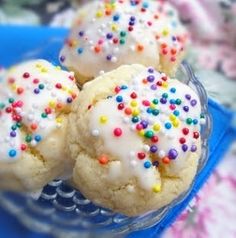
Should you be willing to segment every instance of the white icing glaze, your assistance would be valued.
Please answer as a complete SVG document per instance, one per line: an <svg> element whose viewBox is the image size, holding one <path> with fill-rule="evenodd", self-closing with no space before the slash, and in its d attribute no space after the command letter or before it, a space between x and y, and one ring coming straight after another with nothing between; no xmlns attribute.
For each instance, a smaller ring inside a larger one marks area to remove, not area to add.
<svg viewBox="0 0 236 238"><path fill-rule="evenodd" d="M157 67L160 62L159 54L164 56L169 63L174 62L183 49L187 35L185 30L178 19L177 13L173 7L167 2L155 1L141 1L136 5L132 3L133 1L126 0L122 1L116 1L112 4L103 1L95 1L86 5L79 10L69 37L65 45L60 54L61 63L67 67L76 69L82 75L88 77L93 77L99 75L99 72L107 72L123 64L127 64L138 63L150 66Z"/></svg>
<svg viewBox="0 0 236 238"><path fill-rule="evenodd" d="M0 161L7 161L11 162L20 158L22 151L21 145L34 147L47 136L62 123L59 114L69 106L76 96L77 91L74 78L73 73L66 72L44 60L34 60L20 64L9 70L4 75L1 82L0 95L0 103L4 103L0 112L0 126L1 136L0 140L1 144L0 151ZM18 121L23 127L24 125L29 140L22 138L21 129L17 127L13 130L11 126L15 126ZM12 157L9 155L9 151L13 151ZM18 119L11 118L15 115L19 117ZM11 110L7 113L7 109Z"/></svg>
<svg viewBox="0 0 236 238"><path fill-rule="evenodd" d="M102 140L104 144L104 153L108 155L112 155L117 161L110 162L108 179L113 183L118 179L128 183L130 178L136 177L141 187L148 190L161 183L159 171L153 163L156 161L159 163L171 163L173 170L180 169L183 163L190 155L197 150L196 146L200 137L200 123L201 107L199 99L197 95L192 89L176 80L167 78L164 74L159 73L151 69L151 73L147 69L137 76L132 78L127 85L127 89L122 89L114 96L100 101L90 109L90 116L89 127L93 135L96 130L96 136ZM126 111L127 107L132 109L132 115L127 115ZM146 158L139 157L139 153L144 153ZM141 131L143 131L140 136L140 127L138 130L138 126L142 125ZM138 122L133 121L135 116L138 118ZM162 87L156 84L161 81ZM122 103L124 108L118 108ZM153 82L149 82L148 80L152 81L151 77L153 77ZM158 141L154 139L158 136ZM145 83L142 82L145 78ZM114 130L118 133L117 135Z"/></svg>

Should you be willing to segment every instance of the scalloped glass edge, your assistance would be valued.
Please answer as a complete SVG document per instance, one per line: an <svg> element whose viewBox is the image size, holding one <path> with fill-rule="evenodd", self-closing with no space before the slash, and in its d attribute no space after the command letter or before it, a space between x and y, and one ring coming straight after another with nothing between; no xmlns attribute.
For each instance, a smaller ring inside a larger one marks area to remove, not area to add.
<svg viewBox="0 0 236 238"><path fill-rule="evenodd" d="M101 208L98 212L102 212L112 216L112 222L116 221L117 227L109 227L110 223L108 224L105 223L100 225L98 229L91 229L75 230L76 226L72 228L73 221L68 223L63 220L57 220L58 223L55 223L55 216L53 220L53 213L55 213L55 209L59 209L60 211L65 213L70 211L61 206L55 202L50 202L49 199L54 199L42 191L41 197L47 200L48 198L49 208L42 211L40 206L37 206L38 200L34 200L32 197L28 197L13 193L0 192L0 205L16 217L25 226L34 231L47 233L59 237L65 237L69 238L80 237L105 237L112 237L123 236L126 234L137 231L146 229L159 224L168 214L172 208L184 201L193 189L196 178L205 166L208 160L208 139L210 135L212 127L212 122L211 117L208 111L208 105L207 94L204 88L194 74L189 64L185 61L183 61L176 78L188 85L195 90L199 96L202 108L202 112L205 116L206 122L202 127L201 131L202 147L202 151L198 166L197 172L191 185L187 191L182 194L168 205L156 211L153 211L147 214L133 218L126 217L122 215L113 213ZM56 192L63 196L70 198L74 198L75 190L73 190L68 194L61 191L59 186L64 182L59 180L51 183L48 185L57 187ZM46 217L51 216L51 222L47 224L36 218L39 213L45 213ZM26 200L26 206L31 210L28 215L26 211L26 207L19 206L15 201L17 198ZM121 222L119 224L119 218Z"/></svg>

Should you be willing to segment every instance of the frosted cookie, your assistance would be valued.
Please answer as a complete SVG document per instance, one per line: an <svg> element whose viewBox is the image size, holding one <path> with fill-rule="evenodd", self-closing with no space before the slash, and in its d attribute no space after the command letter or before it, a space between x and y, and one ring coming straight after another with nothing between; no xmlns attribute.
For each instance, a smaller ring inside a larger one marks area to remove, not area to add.
<svg viewBox="0 0 236 238"><path fill-rule="evenodd" d="M69 118L69 133L67 138L68 150L76 163L73 175L74 183L87 198L100 205L130 216L135 216L167 205L182 193L188 189L196 173L201 150L200 123L204 121L198 96L192 89L177 80L168 78L165 74L157 72L151 67L147 68L140 65L132 65L130 66L122 66L111 72L105 74L86 84L75 102Z"/></svg>
<svg viewBox="0 0 236 238"><path fill-rule="evenodd" d="M74 74L64 71L48 62L44 60L33 60L15 66L2 74L0 82L0 185L0 189L23 191L33 191L41 188L47 183L63 174L66 169L72 166L65 152L64 140L67 132L67 116L71 109L71 104L77 96L78 92L75 82Z"/></svg>
<svg viewBox="0 0 236 238"><path fill-rule="evenodd" d="M76 73L79 83L81 84L97 76L101 73L110 71L124 64L130 64L137 63L153 67L169 75L173 75L184 55L188 36L186 31L180 22L176 10L168 3L164 1L131 1L127 0L110 2L105 1L94 1L90 2L80 9L78 12L68 38L63 48L60 53L60 63Z"/></svg>

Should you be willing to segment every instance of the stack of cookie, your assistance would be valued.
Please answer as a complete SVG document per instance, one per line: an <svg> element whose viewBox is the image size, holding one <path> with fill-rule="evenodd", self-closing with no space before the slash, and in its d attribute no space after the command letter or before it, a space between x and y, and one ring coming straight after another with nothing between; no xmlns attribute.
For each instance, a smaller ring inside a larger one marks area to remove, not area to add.
<svg viewBox="0 0 236 238"><path fill-rule="evenodd" d="M158 209L170 203L182 193L188 189L196 173L201 150L200 126L202 122L200 101L198 95L186 85L172 78L184 56L188 42L188 34L180 22L177 14L171 5L163 1L122 0L112 1L100 0L86 4L78 12L70 34L59 56L61 64L74 73L64 71L43 60L36 60L23 63L3 72L0 81L0 128L1 132L0 163L0 188L9 190L26 191L34 191L41 188L53 179L67 175L72 177L73 183L86 197L97 204L129 216L134 216ZM80 93L76 83L82 87Z"/></svg>

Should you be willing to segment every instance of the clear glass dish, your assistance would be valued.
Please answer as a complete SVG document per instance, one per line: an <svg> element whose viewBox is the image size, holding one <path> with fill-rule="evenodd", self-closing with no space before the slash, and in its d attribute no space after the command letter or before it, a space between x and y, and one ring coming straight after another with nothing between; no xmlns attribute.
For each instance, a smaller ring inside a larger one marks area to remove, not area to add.
<svg viewBox="0 0 236 238"><path fill-rule="evenodd" d="M192 190L197 177L208 161L208 140L211 130L211 119L208 111L207 94L201 83L197 80L188 63L183 62L177 75L177 78L195 90L201 99L202 112L205 116L206 122L201 128L202 144L202 154L199 162L198 171L192 185L186 192L181 195L170 204L158 210L135 218L131 218L118 214L97 206L87 199L77 190L75 190L62 180L57 180L50 183L43 189L38 199L35 199L31 196L24 194L19 194L11 192L0 192L0 205L19 219L19 221L30 229L38 232L42 232L50 234L56 237L66 238L100 237L122 237L132 232L145 229L158 224L170 213L170 210L185 200L188 195ZM52 51L50 55L51 44L53 44L54 49L58 49L60 44L62 44L62 39L54 39L42 49L38 49L34 52L29 52L21 58L25 60L40 57L57 63L56 57Z"/></svg>

